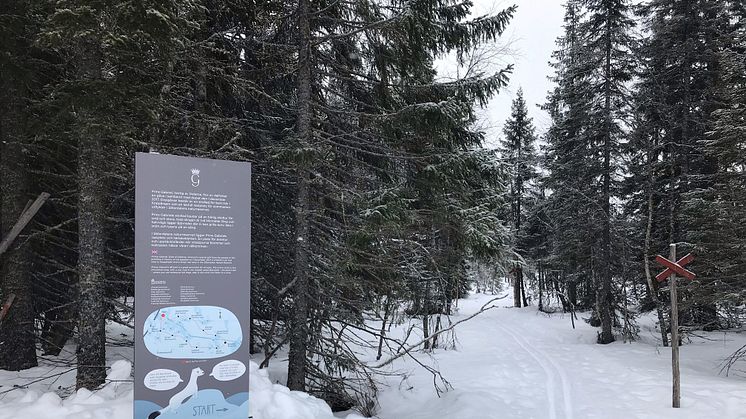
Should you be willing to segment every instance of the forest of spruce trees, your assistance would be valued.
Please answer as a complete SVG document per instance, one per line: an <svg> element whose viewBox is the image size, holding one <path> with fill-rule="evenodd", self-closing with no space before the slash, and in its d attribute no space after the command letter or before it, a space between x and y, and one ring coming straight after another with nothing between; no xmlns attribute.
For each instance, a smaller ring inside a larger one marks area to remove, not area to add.
<svg viewBox="0 0 746 419"><path fill-rule="evenodd" d="M0 369L16 371L34 367L42 357L59 356L66 344L78 344L68 360L77 366L77 387L95 388L105 382L105 347L132 343L106 334L108 321L132 327L134 276L134 153L153 152L252 162L251 347L267 367L278 350L288 349L287 386L322 397L335 409L375 413L377 373L393 357L405 356L408 346L386 336L387 325L404 317L421 319L422 350L446 346L442 335L457 300L485 282L511 281L515 307L538 304L540 310L588 311L589 323L599 327L598 343L636 338L636 316L655 310L664 346L668 340L668 295L656 280L652 258L676 242L681 253L695 252L697 280L679 283L682 330L742 329L746 320L746 3L732 0L566 0L563 33L551 59L553 88L542 106L552 120L546 133L536 132L521 90L517 92L500 138L487 138L477 127L477 112L506 87L513 69L472 67L455 80L443 80L436 71L436 61L449 57L464 65L503 34L517 9L512 5L489 16L472 16L472 3L450 0L4 0L0 5L0 168L2 238L6 237L32 200L45 191L50 197L1 258L0 302L13 301L0 325ZM360 361L360 345L377 354L377 365ZM497 151L484 148L486 140L501 144ZM372 330L367 319L383 325Z"/></svg>

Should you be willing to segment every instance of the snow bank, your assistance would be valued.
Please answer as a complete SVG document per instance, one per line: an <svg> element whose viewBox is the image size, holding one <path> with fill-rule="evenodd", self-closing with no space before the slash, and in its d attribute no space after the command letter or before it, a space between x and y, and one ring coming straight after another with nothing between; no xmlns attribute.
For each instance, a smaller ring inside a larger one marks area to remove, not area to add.
<svg viewBox="0 0 746 419"><path fill-rule="evenodd" d="M79 390L65 399L61 399L56 393L52 392L42 394L35 390L17 390L7 394L5 398L0 401L0 419L10 418L19 419L31 418L36 419L132 419L132 407L133 393L130 378L131 364L126 361L116 361L112 366L107 377L108 383L101 389L94 392L84 389Z"/></svg>
<svg viewBox="0 0 746 419"><path fill-rule="evenodd" d="M133 398L132 383L130 379L131 365L128 361L115 361L107 377L108 384L94 392L82 389L64 399L52 392L42 394L34 390L17 390L7 394L0 402L0 419L19 419L23 418L42 419L133 419ZM290 391L287 387L270 382L265 370L260 370L255 362L250 362L250 414L253 419L336 419L328 405L321 400L302 392ZM345 419L363 419L359 416L350 414Z"/></svg>
<svg viewBox="0 0 746 419"><path fill-rule="evenodd" d="M251 362L250 367L251 378L250 383L250 413L253 419L335 419L329 406L323 401L303 392L293 391L282 385L271 383L267 375L267 370L259 370L257 363ZM362 419L362 417L351 413L345 419Z"/></svg>
<svg viewBox="0 0 746 419"><path fill-rule="evenodd" d="M499 308L487 311L460 326L456 333L458 341L457 350L436 350L428 353L412 352L416 360L400 358L391 367L408 373L405 380L395 375L384 377L379 396L380 410L377 417L381 419L516 419L531 418L556 419L746 419L746 377L742 371L733 371L730 376L719 375L722 361L746 343L746 335L741 333L697 332L701 337L690 335L681 349L681 409L671 408L671 351L655 341L660 334L655 328L655 316L651 313L640 319L641 339L630 344L618 341L608 345L596 345L597 329L580 320L572 327L569 315L559 313L549 316L533 308ZM450 319L457 322L475 312L495 296L482 294L474 294L459 301L459 312ZM438 396L433 389L433 376L416 362L435 365L454 388ZM401 338L407 334L409 325L405 322L392 328L387 337ZM507 298L500 303L512 305Z"/></svg>

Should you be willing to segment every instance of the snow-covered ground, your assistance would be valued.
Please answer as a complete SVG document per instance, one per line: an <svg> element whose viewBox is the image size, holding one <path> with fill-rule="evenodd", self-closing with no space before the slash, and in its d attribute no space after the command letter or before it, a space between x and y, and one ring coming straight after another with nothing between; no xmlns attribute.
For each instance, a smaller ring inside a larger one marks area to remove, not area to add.
<svg viewBox="0 0 746 419"><path fill-rule="evenodd" d="M490 310L460 325L455 335L456 349L414 354L418 361L437 367L454 388L438 396L433 386L433 375L406 357L394 362L390 369L405 374L385 378L380 395L379 419L503 419L662 418L731 419L746 418L746 376L737 372L727 377L719 374L721 362L746 342L746 336L737 334L707 333L688 342L681 350L682 372L682 409L671 409L670 349L658 346L650 317L641 319L641 340L632 344L619 342L604 346L595 344L596 330L580 320L572 330L569 316L560 314L549 316L530 308L519 309L503 307ZM114 347L109 352L111 382L102 390L92 393L84 390L69 394L63 392L74 380L74 373L58 359L45 359L42 366L19 373L0 371L0 418L65 419L132 419L132 386L130 374L131 349ZM251 362L251 414L254 419L335 419L327 405L304 393L292 392L277 383L283 381L283 359L272 362L269 374ZM475 312L494 296L477 294L459 302L459 311L451 320L457 321ZM392 336L405 334L407 323L391 330ZM27 388L15 389L13 385L24 385L39 379ZM71 357L70 347L62 358ZM499 305L511 303L505 298Z"/></svg>
<svg viewBox="0 0 746 419"><path fill-rule="evenodd" d="M63 399L54 392L41 393L35 390L17 390L4 394L0 403L0 418L28 419L131 419L133 415L133 395L131 377L131 363L121 360L113 364L107 377L110 382L103 388L95 392L80 390ZM271 383L264 370L259 370L256 363L250 362L250 413L252 418L259 419L335 419L328 405L320 400L301 392L289 391L287 387ZM354 414L349 414L346 419L363 419ZM3 376L8 376L9 372L3 372Z"/></svg>
<svg viewBox="0 0 746 419"><path fill-rule="evenodd" d="M680 409L671 409L671 350L657 345L650 318L641 319L641 341L633 343L616 342L609 345L595 345L596 330L580 320L572 330L569 315L556 314L548 316L531 307L525 309L501 308L490 310L462 325L457 333L458 349L454 351L437 351L431 359L455 388L439 397L433 392L433 376L417 367L413 361L404 359L397 367L417 372L403 382L391 381L381 395L380 419L471 419L538 418L542 419L629 418L708 418L729 419L746 418L746 377L732 374L728 377L718 375L721 361L746 342L746 336L736 334L710 333L681 347L682 396ZM454 321L474 312L493 296L478 294L460 302L460 313ZM426 362L429 357L418 354L418 359ZM510 299L503 299L501 305L511 304Z"/></svg>
<svg viewBox="0 0 746 419"><path fill-rule="evenodd" d="M114 345L107 348L107 359L110 366L105 387L93 393L85 389L74 392L75 372L69 365L74 358L75 347L69 344L63 351L61 356L41 359L39 367L17 372L0 370L0 419L133 419L133 388L131 372L132 348ZM334 416L326 403L303 392L291 391L286 387L270 381L265 370L260 370L255 362L249 362L250 382L250 416L254 419L363 419L355 414ZM110 323L108 330L110 338L131 339L131 329Z"/></svg>

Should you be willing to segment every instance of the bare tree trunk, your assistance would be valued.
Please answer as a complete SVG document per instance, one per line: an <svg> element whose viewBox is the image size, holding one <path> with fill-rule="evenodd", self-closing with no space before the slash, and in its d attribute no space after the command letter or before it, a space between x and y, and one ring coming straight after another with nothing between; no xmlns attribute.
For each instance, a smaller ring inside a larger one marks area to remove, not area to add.
<svg viewBox="0 0 746 419"><path fill-rule="evenodd" d="M647 209L648 213L644 249L644 268L650 296L651 300L654 302L658 317L662 341L663 346L668 346L668 337L666 329L666 324L663 309L657 294L657 290L656 286L653 282L650 267L650 251L652 231L654 206L653 205L652 155L652 150L648 150L648 175L649 179L647 203Z"/></svg>
<svg viewBox="0 0 746 419"><path fill-rule="evenodd" d="M436 318L436 322L434 328L432 343L432 349L437 349L438 345L439 332L441 328L441 316L439 313Z"/></svg>
<svg viewBox="0 0 746 419"><path fill-rule="evenodd" d="M84 105L79 109L74 109L78 118L77 125L83 128L78 133L78 179L79 185L78 208L78 274L79 306L77 358L78 364L76 387L93 389L104 383L105 375L106 311L104 290L105 282L105 225L106 219L105 186L105 160L102 133L95 120L94 110L84 108L91 105ZM89 82L101 78L101 61L100 42L93 37L81 41L77 53L78 76L82 81Z"/></svg>
<svg viewBox="0 0 746 419"><path fill-rule="evenodd" d="M557 281L554 281L554 285L556 293L561 303L563 310L563 312L567 312L570 311L570 305L571 305L568 301L564 293L560 290L559 285Z"/></svg>
<svg viewBox="0 0 746 419"><path fill-rule="evenodd" d="M562 282L567 284L567 296L568 302L574 306L578 306L578 300L577 293L578 295L577 287L577 283L574 279L568 283L564 277L564 271L563 274L563 280Z"/></svg>
<svg viewBox="0 0 746 419"><path fill-rule="evenodd" d="M390 310L393 308L388 296L387 295L385 304L384 315L382 321L380 332L378 347L376 360L380 360L382 356L382 348L385 338L387 321L389 316Z"/></svg>
<svg viewBox="0 0 746 419"><path fill-rule="evenodd" d="M269 366L269 361L273 352L271 347L273 339L275 333L279 315L279 298L273 305L273 310L271 324L268 332L265 338L263 350L264 350L265 360L260 366L260 368L265 368Z"/></svg>
<svg viewBox="0 0 746 419"><path fill-rule="evenodd" d="M429 322L429 315L432 311L433 304L431 302L430 281L428 280L425 287L425 292L423 302L423 316L422 320L423 328L424 350L429 350L431 347L431 342L428 338L430 337ZM433 231L433 242L435 242L435 235Z"/></svg>
<svg viewBox="0 0 746 419"><path fill-rule="evenodd" d="M2 278L0 282L0 297L4 302L8 295L15 294L15 299L0 329L0 369L16 371L37 366L32 287L30 283L27 248L23 244L23 240L16 240L14 245L2 256ZM7 109L0 109L0 164L2 199L2 206L0 216L2 237L6 236L24 210L27 200L27 174L25 170L25 159L21 143L23 118L18 111L21 105L12 100L12 96L6 103Z"/></svg>
<svg viewBox="0 0 746 419"><path fill-rule="evenodd" d="M538 277L538 286L539 296L538 307L539 311L543 311L544 307L543 306L543 292L542 288L544 284L543 275L543 271L541 263L539 263L538 274L537 279Z"/></svg>
<svg viewBox="0 0 746 419"><path fill-rule="evenodd" d="M526 291L525 283L522 268L519 268L520 287L521 291L523 305L524 307L528 307L528 305Z"/></svg>
<svg viewBox="0 0 746 419"><path fill-rule="evenodd" d="M298 169L296 208L295 282L293 299L294 307L290 333L290 345L287 386L292 390L304 391L307 372L307 361L309 296L308 266L309 260L308 236L309 224L309 181L306 163L300 163ZM310 59L311 47L309 8L309 0L299 0L298 11L299 44L298 61L298 105L297 132L300 148L310 147L311 125L311 84L312 80Z"/></svg>
<svg viewBox="0 0 746 419"><path fill-rule="evenodd" d="M513 283L514 289L513 288L514 307L518 308L522 307L521 302L521 283L519 275L518 267L516 267L513 272L514 274L514 279Z"/></svg>
<svg viewBox="0 0 746 419"><path fill-rule="evenodd" d="M423 326L423 330L424 348L425 350L429 350L431 347L431 343L429 339L428 339L430 335L429 330L429 316L426 314L424 314L422 320Z"/></svg>

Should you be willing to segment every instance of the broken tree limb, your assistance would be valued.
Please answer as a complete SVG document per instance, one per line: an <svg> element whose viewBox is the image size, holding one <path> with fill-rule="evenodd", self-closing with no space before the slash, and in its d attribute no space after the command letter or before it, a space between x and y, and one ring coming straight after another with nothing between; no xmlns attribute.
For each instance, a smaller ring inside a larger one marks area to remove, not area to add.
<svg viewBox="0 0 746 419"><path fill-rule="evenodd" d="M35 201L24 210L18 220L8 233L2 240L0 243L0 255L4 254L9 249L13 242L35 215L49 197L49 193L43 192L37 197Z"/></svg>

